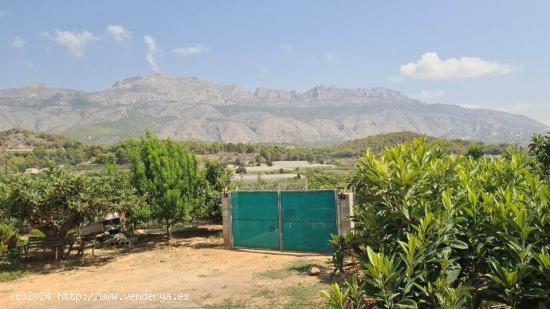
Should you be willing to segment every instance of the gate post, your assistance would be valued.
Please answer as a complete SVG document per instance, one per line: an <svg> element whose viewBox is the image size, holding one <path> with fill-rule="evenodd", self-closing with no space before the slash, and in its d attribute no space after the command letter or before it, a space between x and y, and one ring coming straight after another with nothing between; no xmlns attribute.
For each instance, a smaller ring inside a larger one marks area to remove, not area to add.
<svg viewBox="0 0 550 309"><path fill-rule="evenodd" d="M279 248L281 252L284 250L284 246L283 241L284 241L283 237L283 233L282 214L282 200L281 191L279 187L278 192L278 222L279 242Z"/></svg>
<svg viewBox="0 0 550 309"><path fill-rule="evenodd" d="M231 203L231 192L225 191L225 189L222 193L222 201L221 205L222 209L222 214L224 247L228 248L232 248L232 226Z"/></svg>
<svg viewBox="0 0 550 309"><path fill-rule="evenodd" d="M349 232L353 229L353 222L351 218L353 215L353 193L345 192L339 192L338 195L337 210L338 208L338 231L339 235Z"/></svg>

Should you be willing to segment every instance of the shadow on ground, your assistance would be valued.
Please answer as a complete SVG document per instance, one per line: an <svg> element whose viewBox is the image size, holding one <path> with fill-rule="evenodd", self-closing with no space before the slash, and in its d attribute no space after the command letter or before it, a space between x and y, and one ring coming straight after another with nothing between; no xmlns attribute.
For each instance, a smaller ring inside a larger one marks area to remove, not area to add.
<svg viewBox="0 0 550 309"><path fill-rule="evenodd" d="M15 273L22 274L27 273L46 274L56 272L67 271L80 268L95 267L104 265L116 259L129 254L152 250L165 247L189 247L198 249L203 248L223 248L222 242L215 239L221 239L222 235L221 227L213 226L200 226L194 227L181 228L174 231L171 240L167 241L166 236L161 233L155 233L138 236L137 241L126 247L105 247L100 244L96 248L96 255L92 255L90 249L86 250L83 255L65 255L63 259L55 261L52 252L46 251L34 251L29 254L29 260L22 257L14 262L0 261L0 273Z"/></svg>

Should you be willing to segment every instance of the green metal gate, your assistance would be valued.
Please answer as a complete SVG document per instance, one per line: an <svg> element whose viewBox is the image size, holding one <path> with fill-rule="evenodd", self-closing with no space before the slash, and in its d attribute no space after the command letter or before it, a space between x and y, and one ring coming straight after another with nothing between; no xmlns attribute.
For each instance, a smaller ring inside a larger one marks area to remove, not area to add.
<svg viewBox="0 0 550 309"><path fill-rule="evenodd" d="M282 226L283 250L294 251L321 252L330 252L331 249L328 242L331 234L337 234L336 201L335 190L330 191L287 191L281 192L282 218Z"/></svg>
<svg viewBox="0 0 550 309"><path fill-rule="evenodd" d="M274 249L280 249L279 230L278 192L274 191L265 191L261 192L232 192L231 197L232 226L233 246L240 247Z"/></svg>
<svg viewBox="0 0 550 309"><path fill-rule="evenodd" d="M276 249L290 251L319 252L331 252L328 242L332 233L337 235L337 205L336 192L332 190L317 190L315 191L239 191L231 193L232 233L233 247Z"/></svg>

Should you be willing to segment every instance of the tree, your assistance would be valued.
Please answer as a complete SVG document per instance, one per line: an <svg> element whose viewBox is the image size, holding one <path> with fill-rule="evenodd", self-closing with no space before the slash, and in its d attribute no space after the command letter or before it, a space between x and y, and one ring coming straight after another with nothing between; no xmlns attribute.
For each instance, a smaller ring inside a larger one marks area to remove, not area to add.
<svg viewBox="0 0 550 309"><path fill-rule="evenodd" d="M140 194L145 197L152 219L165 223L167 238L171 238L171 228L175 223L189 221L192 208L200 197L198 190L200 183L200 176L195 156L171 140L161 140L154 136L151 132L147 132L145 136L132 142L129 148L129 156L131 175L131 182ZM142 215L148 211L142 211Z"/></svg>
<svg viewBox="0 0 550 309"><path fill-rule="evenodd" d="M220 223L221 220L221 193L223 189L229 187L231 182L232 172L223 162L212 160L205 160L203 172L204 178L202 192L204 196L203 204L199 207L196 208L195 217L210 219Z"/></svg>
<svg viewBox="0 0 550 309"><path fill-rule="evenodd" d="M13 218L24 220L33 228L38 229L44 233L48 239L60 240L61 244L57 251L62 258L65 238L67 232L87 220L95 221L107 213L130 209L140 202L132 188L128 186L124 187L122 178L118 175L110 174L99 176L90 176L83 174L72 173L52 166L47 170L36 175L22 174L16 174L8 177L4 180L3 191L1 195L0 206Z"/></svg>

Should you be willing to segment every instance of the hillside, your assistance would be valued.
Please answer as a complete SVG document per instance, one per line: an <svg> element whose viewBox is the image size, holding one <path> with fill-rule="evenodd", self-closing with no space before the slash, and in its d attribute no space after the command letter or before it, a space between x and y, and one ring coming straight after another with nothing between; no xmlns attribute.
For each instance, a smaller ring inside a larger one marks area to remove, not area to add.
<svg viewBox="0 0 550 309"><path fill-rule="evenodd" d="M0 132L0 150L15 151L25 151L32 150L35 148L41 148L53 150L53 149L74 147L80 143L69 138L59 135L20 129L12 129Z"/></svg>
<svg viewBox="0 0 550 309"><path fill-rule="evenodd" d="M328 148L331 156L340 158L351 157L357 157L362 155L369 149L376 153L380 153L386 148L405 143L411 142L417 138L425 137L429 143L435 143L444 146L450 153L459 154L465 153L470 146L474 144L478 144L482 146L485 153L492 155L498 155L504 152L511 144L486 144L470 141L458 139L449 140L442 138L438 138L417 133L411 132L397 132L393 133L381 134L360 139L348 141L342 143Z"/></svg>
<svg viewBox="0 0 550 309"><path fill-rule="evenodd" d="M40 84L21 88L0 90L0 130L17 128L65 134L83 141L110 143L141 134L148 129L163 137L169 137L180 140L192 140L255 143L290 143L294 144L333 143L385 133L407 131L452 139L478 140L494 143L503 142L524 143L533 133L547 131L547 127L528 117L491 110L472 110L453 105L437 104L427 104L407 97L397 91L383 88L361 89L347 89L332 87L318 86L304 92L258 88L253 93L235 85L220 85L190 77L185 78L162 74L147 75L116 82L111 89L90 93L75 90L51 88Z"/></svg>

